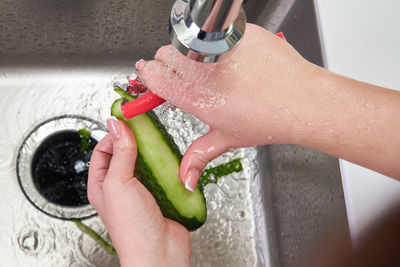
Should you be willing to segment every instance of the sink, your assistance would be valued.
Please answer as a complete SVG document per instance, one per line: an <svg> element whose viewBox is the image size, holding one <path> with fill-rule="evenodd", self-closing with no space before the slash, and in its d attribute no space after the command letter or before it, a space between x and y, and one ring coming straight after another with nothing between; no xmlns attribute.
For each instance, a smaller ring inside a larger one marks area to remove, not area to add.
<svg viewBox="0 0 400 267"><path fill-rule="evenodd" d="M173 1L154 1L124 0L113 1L93 0L2 0L0 6L0 118L3 124L0 129L0 192L2 196L0 222L0 265L13 266L118 266L118 260L105 251L89 237L81 232L71 221L49 216L30 203L21 189L17 175L18 152L29 136L38 126L65 116L84 118L102 126L109 116L110 103L117 97L112 91L113 82L122 81L133 72L135 62L141 58L150 59L161 45L168 44L168 18ZM339 168L337 159L308 148L291 145L272 145L263 147L241 149L224 154L209 165L214 166L237 157L244 157L244 172L230 176L207 188L208 220L202 228L192 234L192 266L293 266L300 262L311 260L338 230L348 239L348 227ZM312 0L249 0L244 2L248 20L274 32L283 31L291 44L306 58L316 64L323 65L320 41ZM157 111L181 150L185 150L191 142L207 131L207 127L191 116L181 111L160 107ZM83 220L108 241L109 237L98 215Z"/></svg>

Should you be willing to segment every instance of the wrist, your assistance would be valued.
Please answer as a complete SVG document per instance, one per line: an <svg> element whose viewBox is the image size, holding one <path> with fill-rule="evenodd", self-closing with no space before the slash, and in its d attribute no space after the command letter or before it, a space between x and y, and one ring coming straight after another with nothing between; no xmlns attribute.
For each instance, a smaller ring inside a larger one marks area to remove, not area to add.
<svg viewBox="0 0 400 267"><path fill-rule="evenodd" d="M133 257L127 256L123 256L119 257L119 259L121 267L134 267L138 266L145 267L149 267L164 266L166 261L166 260L157 257L157 255L151 254L145 254L141 253L139 256L137 253L131 253L135 256Z"/></svg>
<svg viewBox="0 0 400 267"><path fill-rule="evenodd" d="M162 266L163 261L165 257L165 253L163 247L155 245L154 246L146 247L139 246L132 241L127 240L129 241L123 244L122 243L114 244L119 260L121 267L128 267L141 266L145 267Z"/></svg>
<svg viewBox="0 0 400 267"><path fill-rule="evenodd" d="M362 136L354 129L364 130L366 131L368 127L365 117L370 117L376 121L374 110L365 108L365 103L375 103L375 94L369 92L369 85L354 80L334 73L315 65L307 79L308 79L307 88L303 89L308 91L307 97L305 101L298 101L303 104L298 109L296 128L293 143L314 148L329 154L340 157L347 154L347 150L354 149L348 144L358 144Z"/></svg>
<svg viewBox="0 0 400 267"><path fill-rule="evenodd" d="M329 92L329 88L336 87L336 82L330 71L310 63L298 74L295 82L292 82L291 85L295 84L295 86L289 89L288 102L287 110L285 108L286 117L284 131L284 135L287 143L295 144L305 146L314 147L314 143L320 143L325 136L331 132L326 126L327 126L334 111L336 103L332 100Z"/></svg>
<svg viewBox="0 0 400 267"><path fill-rule="evenodd" d="M400 124L396 123L400 109L399 104L400 96L397 92L346 77L321 69L312 82L316 98L312 99L309 103L317 103L311 108L315 114L311 121L310 127L302 127L302 138L296 143L310 147L332 155L381 172L392 177L398 176L399 170L398 163L391 160L398 157L400 137L391 134L400 130ZM380 161L376 161L376 155L380 155Z"/></svg>

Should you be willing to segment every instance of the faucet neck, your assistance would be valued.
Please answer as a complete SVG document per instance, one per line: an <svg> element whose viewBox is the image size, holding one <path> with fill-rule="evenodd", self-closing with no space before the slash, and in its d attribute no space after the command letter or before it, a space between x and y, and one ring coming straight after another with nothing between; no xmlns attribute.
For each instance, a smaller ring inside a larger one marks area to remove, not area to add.
<svg viewBox="0 0 400 267"><path fill-rule="evenodd" d="M232 24L237 17L241 7L242 0L190 0L189 9L190 17L195 24L204 32L218 32L227 30Z"/></svg>
<svg viewBox="0 0 400 267"><path fill-rule="evenodd" d="M239 43L243 36L246 25L246 18L242 7L241 9L242 0L177 0L174 5L171 11L169 32L173 46L180 52L189 58L201 62L216 62L228 56Z"/></svg>

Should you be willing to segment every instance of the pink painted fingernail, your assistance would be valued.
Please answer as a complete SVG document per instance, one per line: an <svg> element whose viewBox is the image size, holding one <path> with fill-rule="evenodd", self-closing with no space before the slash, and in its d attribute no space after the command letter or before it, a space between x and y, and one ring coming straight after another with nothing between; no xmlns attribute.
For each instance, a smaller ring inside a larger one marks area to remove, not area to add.
<svg viewBox="0 0 400 267"><path fill-rule="evenodd" d="M194 168L193 168L189 170L186 176L185 184L185 188L190 191L193 192L195 188L200 176L200 172L198 169Z"/></svg>
<svg viewBox="0 0 400 267"><path fill-rule="evenodd" d="M110 131L114 140L116 140L120 137L121 133L121 127L118 121L115 117L112 117L107 120L107 124Z"/></svg>
<svg viewBox="0 0 400 267"><path fill-rule="evenodd" d="M145 60L141 59L142 60L137 61L135 65L136 69L139 71L141 71L146 64L147 62Z"/></svg>

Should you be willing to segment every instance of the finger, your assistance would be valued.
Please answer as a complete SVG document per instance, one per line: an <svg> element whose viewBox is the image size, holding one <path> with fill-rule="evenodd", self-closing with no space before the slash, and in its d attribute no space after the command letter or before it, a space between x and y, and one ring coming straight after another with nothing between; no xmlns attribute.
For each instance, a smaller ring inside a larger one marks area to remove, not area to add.
<svg viewBox="0 0 400 267"><path fill-rule="evenodd" d="M193 101L196 97L189 94L191 84L183 84L182 80L179 79L176 73L171 70L165 65L159 61L146 61L142 60L138 65L139 76L144 85L152 92L166 100L170 103L180 108L184 108L189 106L188 104L191 99Z"/></svg>
<svg viewBox="0 0 400 267"><path fill-rule="evenodd" d="M169 62L173 60L174 52L172 45L166 45L168 46L163 46L158 49L154 57L154 59L162 62L166 65L168 65Z"/></svg>
<svg viewBox="0 0 400 267"><path fill-rule="evenodd" d="M94 207L101 205L102 195L103 193L102 184L105 178L109 166L113 151L113 145L110 133L108 134L98 143L93 151L91 158L89 171L88 178L88 186L87 191L89 201Z"/></svg>
<svg viewBox="0 0 400 267"><path fill-rule="evenodd" d="M191 59L185 56L178 51L171 45L163 46L159 48L154 57L155 61L160 61L170 69L176 72L181 79L189 81L195 77L197 78L200 77L205 78L200 73L206 73L210 71L215 64L209 63L205 64Z"/></svg>
<svg viewBox="0 0 400 267"><path fill-rule="evenodd" d="M135 163L137 154L137 148L135 139L132 132L125 123L121 121L114 118L110 118L107 122L109 128L112 136L113 144L113 155L111 159L109 169L108 168L107 178L122 182L127 181L133 178L134 172Z"/></svg>
<svg viewBox="0 0 400 267"><path fill-rule="evenodd" d="M185 188L191 191L194 190L198 181L202 171L209 162L228 150L228 146L223 136L221 136L219 132L215 130L211 130L207 134L201 137L191 144L186 152L183 157L180 168L180 173L181 181L185 184Z"/></svg>
<svg viewBox="0 0 400 267"><path fill-rule="evenodd" d="M166 45L168 46L163 46L158 49L154 57L155 60L161 62L168 67L168 69L175 71L180 71L184 61L186 57L185 57L178 52L172 45Z"/></svg>
<svg viewBox="0 0 400 267"><path fill-rule="evenodd" d="M208 81L211 76L212 68L206 67L208 68L187 67L188 71L183 74L176 73L167 67L166 65L159 61L147 61L141 60L137 65L139 73L138 74L142 82L149 90L179 108L191 113L205 122L206 119L204 114L208 112L208 110L223 104L225 104L224 93L218 92L218 88L212 88L216 85Z"/></svg>

